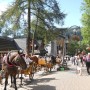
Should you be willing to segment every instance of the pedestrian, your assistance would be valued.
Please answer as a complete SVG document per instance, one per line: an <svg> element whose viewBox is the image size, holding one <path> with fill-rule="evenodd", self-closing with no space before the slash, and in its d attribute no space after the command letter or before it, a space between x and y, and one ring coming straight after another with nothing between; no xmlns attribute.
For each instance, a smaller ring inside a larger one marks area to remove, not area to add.
<svg viewBox="0 0 90 90"><path fill-rule="evenodd" d="M81 62L83 68L84 65L83 56L82 52L80 55L80 58Z"/></svg>
<svg viewBox="0 0 90 90"><path fill-rule="evenodd" d="M88 75L90 75L90 54L89 52L86 58L86 66Z"/></svg>
<svg viewBox="0 0 90 90"><path fill-rule="evenodd" d="M25 61L28 67L30 66L28 65L34 61L30 59L28 54L26 54L25 57Z"/></svg>
<svg viewBox="0 0 90 90"><path fill-rule="evenodd" d="M75 58L76 57L72 56L71 55L70 60L72 63L73 64L75 65Z"/></svg>
<svg viewBox="0 0 90 90"><path fill-rule="evenodd" d="M87 59L86 55L83 55L83 60L82 58L83 62L84 67L86 65L86 61Z"/></svg>
<svg viewBox="0 0 90 90"><path fill-rule="evenodd" d="M76 73L80 75L81 77L82 73L82 65L80 57L80 55L77 55L76 60Z"/></svg>

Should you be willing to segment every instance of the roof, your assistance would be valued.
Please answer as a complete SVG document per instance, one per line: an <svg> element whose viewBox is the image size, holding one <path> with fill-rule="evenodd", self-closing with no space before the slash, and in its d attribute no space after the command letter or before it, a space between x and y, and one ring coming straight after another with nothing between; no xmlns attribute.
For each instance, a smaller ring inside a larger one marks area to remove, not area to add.
<svg viewBox="0 0 90 90"><path fill-rule="evenodd" d="M13 38L6 37L0 36L0 51L5 51L16 50L20 50L20 48L14 40Z"/></svg>
<svg viewBox="0 0 90 90"><path fill-rule="evenodd" d="M18 38L13 40L15 40L15 41L22 50L26 51L26 39L28 38ZM34 44L38 45L39 47L39 44L37 40L34 40Z"/></svg>
<svg viewBox="0 0 90 90"><path fill-rule="evenodd" d="M19 39L14 39L16 43L17 43L19 47L25 51L26 51L26 38L17 38Z"/></svg>

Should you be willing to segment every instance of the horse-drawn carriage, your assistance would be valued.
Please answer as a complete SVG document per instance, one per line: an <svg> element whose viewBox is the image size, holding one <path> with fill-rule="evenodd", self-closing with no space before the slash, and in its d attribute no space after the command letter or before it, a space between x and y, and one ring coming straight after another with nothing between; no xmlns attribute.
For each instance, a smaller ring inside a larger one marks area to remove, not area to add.
<svg viewBox="0 0 90 90"><path fill-rule="evenodd" d="M5 76L5 86L4 90L6 90L6 88L8 81L8 77L10 74L11 78L11 83L14 82L15 86L15 90L17 90L16 83L16 75L18 74L22 74L29 75L29 78L32 79L34 75L34 72L36 72L38 67L39 68L42 69L43 67L45 71L46 69L47 73L50 69L51 72L51 68L52 69L54 64L50 61L52 60L47 61L47 59L43 57L29 56L29 57L33 62L29 64L29 66L28 68L25 61L25 57L24 59L25 56L22 56L24 55L18 52L11 52L7 55L7 59L6 57L5 59L4 63L5 61L4 65L3 70L4 68ZM21 69L19 72L18 67L18 65ZM12 80L12 76L14 80L13 82ZM22 78L21 80L21 85L22 83Z"/></svg>
<svg viewBox="0 0 90 90"><path fill-rule="evenodd" d="M58 57L48 56L42 57L44 56L35 57L37 56L33 56L29 58L32 59L36 64L35 68L36 66L36 70L41 70L43 67L45 71L46 69L47 73L49 71L51 71L51 70L56 64L60 65L62 60Z"/></svg>
<svg viewBox="0 0 90 90"><path fill-rule="evenodd" d="M29 57L31 58L29 59L34 60L32 61L36 63L34 65L35 71L38 71L42 69L43 68L47 70L47 72L50 68L50 71L53 66L52 63L48 61L43 57L39 56L41 57L33 56L35 55Z"/></svg>
<svg viewBox="0 0 90 90"><path fill-rule="evenodd" d="M53 63L52 65L51 61L47 61L44 57L40 57L38 61L38 64L41 69L44 68L44 70L48 71L52 71L51 70L53 67Z"/></svg>

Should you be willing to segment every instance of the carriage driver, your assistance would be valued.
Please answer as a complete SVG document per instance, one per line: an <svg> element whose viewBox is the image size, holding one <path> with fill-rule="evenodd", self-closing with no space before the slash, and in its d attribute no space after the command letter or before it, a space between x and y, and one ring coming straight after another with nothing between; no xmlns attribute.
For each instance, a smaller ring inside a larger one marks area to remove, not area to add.
<svg viewBox="0 0 90 90"><path fill-rule="evenodd" d="M25 56L25 61L27 65L28 67L29 65L29 64L33 62L29 57L29 55L27 53Z"/></svg>

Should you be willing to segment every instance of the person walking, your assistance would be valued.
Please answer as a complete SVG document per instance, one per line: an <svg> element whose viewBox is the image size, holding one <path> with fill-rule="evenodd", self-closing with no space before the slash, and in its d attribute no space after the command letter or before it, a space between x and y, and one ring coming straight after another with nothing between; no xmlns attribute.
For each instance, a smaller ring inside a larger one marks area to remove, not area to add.
<svg viewBox="0 0 90 90"><path fill-rule="evenodd" d="M75 57L76 63L76 73L80 75L81 77L82 73L82 65L80 57L80 55L77 55L76 59Z"/></svg>
<svg viewBox="0 0 90 90"><path fill-rule="evenodd" d="M75 56L71 56L70 59L70 61L73 62L71 63L75 65L76 61L75 63Z"/></svg>
<svg viewBox="0 0 90 90"><path fill-rule="evenodd" d="M83 62L84 67L86 64L87 57L86 56L88 55L83 55L83 60L82 58Z"/></svg>
<svg viewBox="0 0 90 90"><path fill-rule="evenodd" d="M90 54L89 52L86 58L86 66L88 75L90 75Z"/></svg>

